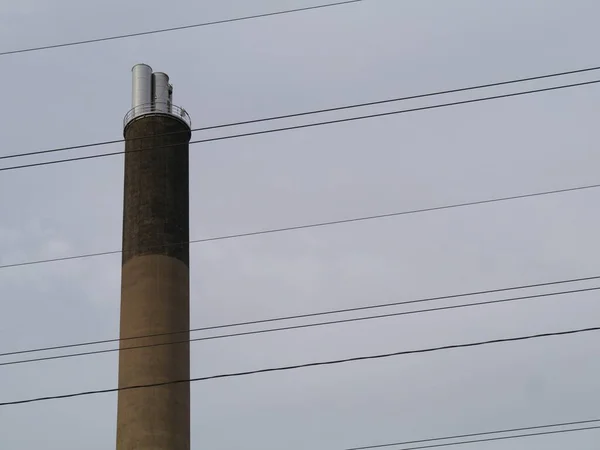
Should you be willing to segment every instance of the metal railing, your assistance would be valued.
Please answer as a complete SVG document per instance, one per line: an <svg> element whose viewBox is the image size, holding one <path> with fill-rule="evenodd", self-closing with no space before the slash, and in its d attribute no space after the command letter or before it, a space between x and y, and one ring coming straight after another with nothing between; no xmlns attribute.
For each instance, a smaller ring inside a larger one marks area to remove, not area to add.
<svg viewBox="0 0 600 450"><path fill-rule="evenodd" d="M186 110L178 106L168 103L151 103L137 106L128 111L124 118L123 125L125 127L134 119L141 116L151 114L162 114L174 116L181 120L191 128L191 119Z"/></svg>

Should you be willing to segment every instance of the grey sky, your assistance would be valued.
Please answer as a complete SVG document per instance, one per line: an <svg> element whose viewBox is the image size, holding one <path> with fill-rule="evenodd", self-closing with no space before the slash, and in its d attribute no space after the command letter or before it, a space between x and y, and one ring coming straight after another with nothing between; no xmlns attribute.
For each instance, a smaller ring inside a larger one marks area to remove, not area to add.
<svg viewBox="0 0 600 450"><path fill-rule="evenodd" d="M1 57L4 107L0 111L4 154L120 138L122 118L130 106L130 66L141 61L172 76L175 103L185 107L199 126L419 93L597 65L599 2L544 0L371 0L362 4L139 38ZM589 87L191 147L191 236L195 238L425 207L599 182L596 121L600 87ZM192 326L199 326L600 274L599 214L594 207L600 189L574 193L324 228L191 246ZM500 428L600 417L596 334L583 335L200 383L192 385L192 449L326 450ZM192 376L598 325L600 310L596 292L473 309L426 314L329 327L198 343L192 346ZM123 159L119 157L0 173L0 264L120 248L121 235ZM121 256L99 258L1 270L0 351L117 337ZM318 4L317 0L131 1L30 0L0 3L0 51L165 27ZM8 449L106 450L115 447L116 394L0 408L0 447ZM114 354L0 368L0 401L116 386L118 361ZM477 445L484 450L597 449L598 431ZM357 115L594 78L591 74L503 89L362 109ZM265 124L201 134L197 138L272 127ZM122 150L122 145L74 151L65 156ZM281 121L284 126L318 119ZM350 116L351 112L323 116L331 118Z"/></svg>

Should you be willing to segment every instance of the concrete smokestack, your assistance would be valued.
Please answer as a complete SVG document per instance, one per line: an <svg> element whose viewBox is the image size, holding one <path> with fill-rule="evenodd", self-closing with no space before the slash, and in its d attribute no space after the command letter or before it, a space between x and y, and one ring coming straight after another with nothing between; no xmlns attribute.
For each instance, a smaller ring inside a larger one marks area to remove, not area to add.
<svg viewBox="0 0 600 450"><path fill-rule="evenodd" d="M154 74L148 65L136 65L133 69L132 110L126 115L124 123L125 157L123 233L119 370L119 388L190 379L189 334L189 176L188 158L191 124L187 112L171 103L167 74ZM116 450L190 450L190 383L177 383L163 386L119 391ZM127 348L171 342L180 343L136 349Z"/></svg>

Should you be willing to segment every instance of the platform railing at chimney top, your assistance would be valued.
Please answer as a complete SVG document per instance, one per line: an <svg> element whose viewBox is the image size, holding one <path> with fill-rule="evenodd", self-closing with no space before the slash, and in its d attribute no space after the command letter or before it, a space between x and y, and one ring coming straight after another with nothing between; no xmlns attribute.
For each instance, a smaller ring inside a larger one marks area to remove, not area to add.
<svg viewBox="0 0 600 450"><path fill-rule="evenodd" d="M161 114L170 115L178 118L191 127L191 119L186 110L178 106L168 103L151 103L137 106L128 111L124 118L123 125L124 127L135 118L149 114Z"/></svg>

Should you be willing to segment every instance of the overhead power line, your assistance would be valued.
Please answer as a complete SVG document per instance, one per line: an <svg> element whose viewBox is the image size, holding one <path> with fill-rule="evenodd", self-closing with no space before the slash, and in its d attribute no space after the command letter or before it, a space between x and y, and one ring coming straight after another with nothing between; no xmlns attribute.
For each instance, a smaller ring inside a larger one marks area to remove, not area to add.
<svg viewBox="0 0 600 450"><path fill-rule="evenodd" d="M560 430L531 433L527 433L509 436L501 436L490 438L486 438L436 444L425 445L413 447L407 447L397 450L420 450L453 446L469 444L475 443L490 442L540 436L561 434L600 429L600 426L590 426L588 427L584 427ZM386 446L399 445L397 444L388 444L384 445L367 447L361 447L361 449L369 449L380 448Z"/></svg>
<svg viewBox="0 0 600 450"><path fill-rule="evenodd" d="M586 86L600 83L600 79L588 81L556 86L498 95L426 106L413 108L338 119L257 131L202 139L188 142L191 145L196 144L213 142L282 132L350 122L361 120L386 117L395 115L442 108L487 101L514 97L538 93L554 91L564 89ZM97 154L26 164L4 167L0 168L0 172L14 170L60 164L77 161L81 161L101 158L125 154L125 150L107 153ZM126 153L133 153L158 150L173 147L173 144L130 150Z"/></svg>
<svg viewBox="0 0 600 450"><path fill-rule="evenodd" d="M405 350L389 353L353 357L341 359L313 362L245 371L220 374L187 379L131 386L79 392L59 395L40 397L4 402L0 402L0 407L45 401L70 398L116 392L121 391L158 387L169 385L229 378L306 368L335 365L354 362L391 358L392 357L436 352L457 349L491 345L496 344L522 341L579 334L600 331L600 326L562 331L542 333L530 335L473 342L410 350Z"/></svg>
<svg viewBox="0 0 600 450"><path fill-rule="evenodd" d="M450 94L520 83L589 72L600 70L600 66L594 66L585 68L508 80L426 93L353 104L286 114L226 123L192 129L191 132L198 132L259 123L306 116L372 106ZM125 138L78 145L54 148L0 156L0 160L47 154L79 149L115 144L125 142ZM183 132L175 131L131 138L129 141L180 134Z"/></svg>
<svg viewBox="0 0 600 450"><path fill-rule="evenodd" d="M323 227L376 220L387 218L445 210L522 199L600 188L600 183L559 189L494 198L425 208L409 210L343 219L278 228L265 229L256 231L225 235L188 241L189 244L195 244L242 238ZM101 252L91 253L13 263L0 265L0 270L19 267L58 262L91 258L119 254L123 250L113 250ZM151 248L156 250L166 246ZM186 243L176 243L180 245Z"/></svg>
<svg viewBox="0 0 600 450"><path fill-rule="evenodd" d="M190 329L190 333L262 324L332 315L401 306L474 296L543 287L591 281L600 279L600 275L551 281L474 291L409 300L362 306L330 310L262 319L194 328ZM32 353L58 350L128 341L145 338L151 338L167 336L188 332L187 329L174 332L160 333L136 336L125 338L116 338L83 342L55 346L51 346L0 353L0 357L14 356Z"/></svg>
<svg viewBox="0 0 600 450"><path fill-rule="evenodd" d="M399 446L419 444L451 440L485 436L500 434L504 434L553 428L592 424L600 422L600 419L592 419L590 420L585 420L557 423L541 425L498 430L472 433L455 435L399 442L366 446L347 448L343 450L370 450L395 446ZM558 430L557 432L568 432L572 430ZM523 436L537 436L537 433ZM446 445L458 445L453 443L445 444ZM581 429L575 429L572 431L578 431ZM467 443L472 441L464 441L463 443ZM513 438L510 435L507 439ZM400 449L403 450L410 450L408 449ZM594 427L589 429L596 429Z"/></svg>
<svg viewBox="0 0 600 450"><path fill-rule="evenodd" d="M295 330L363 321L427 313L506 303L571 294L588 292L600 290L600 286L573 290L531 295L484 301L472 303L445 306L416 310L390 313L372 316L368 316L297 325L234 333L225 334L180 340L139 345L122 348L121 351L126 351L195 342L262 334L275 332ZM120 348L113 348L91 351L25 359L0 363L0 367L28 363L39 362L110 353L118 352ZM174 335L185 333L180 331L168 334ZM449 296L445 298L453 298Z"/></svg>
<svg viewBox="0 0 600 450"><path fill-rule="evenodd" d="M306 11L322 9L362 2L367 0L349 0L307 7L276 11L272 12L206 22L153 30L148 31L116 35L99 38L75 41L65 43L40 46L8 51L0 52L0 56L39 51L102 42L131 38L155 34L171 32L222 24L244 21L261 18L289 14Z"/></svg>

